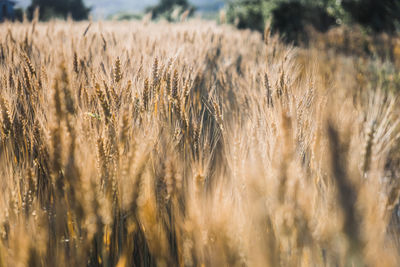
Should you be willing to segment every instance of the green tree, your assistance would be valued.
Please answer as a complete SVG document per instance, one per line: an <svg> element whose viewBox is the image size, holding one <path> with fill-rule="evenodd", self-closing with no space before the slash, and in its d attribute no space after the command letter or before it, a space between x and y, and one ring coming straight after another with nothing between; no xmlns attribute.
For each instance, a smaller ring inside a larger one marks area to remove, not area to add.
<svg viewBox="0 0 400 267"><path fill-rule="evenodd" d="M400 0L343 0L342 5L344 9L349 13L352 21L359 24L363 26L367 29L377 32L388 32L392 33L396 31L400 30Z"/></svg>
<svg viewBox="0 0 400 267"><path fill-rule="evenodd" d="M309 3L293 2L288 2L286 3L282 3L272 10L271 27L273 31L281 33L284 39L289 42L294 42L295 44L302 43L307 43L309 38L307 28L310 24L316 31L324 32L337 23L336 18L328 13L326 7L323 5L317 5Z"/></svg>
<svg viewBox="0 0 400 267"><path fill-rule="evenodd" d="M28 13L30 18L32 18L34 10L39 7L39 20L48 20L54 17L62 18L66 19L69 14L75 20L83 20L87 19L91 8L86 7L82 1L83 0L32 0L31 4L28 8Z"/></svg>
<svg viewBox="0 0 400 267"><path fill-rule="evenodd" d="M336 14L340 14L340 9L336 6L337 1L333 0L244 0L228 0L227 5L227 17L229 21L235 24L239 28L248 28L260 31L263 31L266 21L270 20L273 33L279 31L286 41L296 43L300 41L307 42L307 35L305 29L307 25L311 25L318 30L325 31L331 26L336 24Z"/></svg>
<svg viewBox="0 0 400 267"><path fill-rule="evenodd" d="M229 21L235 22L239 28L249 28L261 31L265 22L270 19L273 29L277 30L284 34L289 40L293 40L303 33L305 25L311 25L318 30L324 31L333 25L342 23L349 24L359 24L369 31L393 33L400 30L400 0L226 0L228 8L227 16Z"/></svg>
<svg viewBox="0 0 400 267"><path fill-rule="evenodd" d="M150 7L145 10L148 12L152 12L152 18L154 19L159 17L163 17L170 21L173 20L172 15L175 10L178 10L179 14L187 10L189 10L189 11L191 15L194 11L194 7L193 6L189 4L187 0L160 0L160 1L157 5Z"/></svg>
<svg viewBox="0 0 400 267"><path fill-rule="evenodd" d="M265 21L268 16L269 10L268 2L264 0L229 0L227 4L228 8L227 13L227 17L229 21L235 24L238 28L243 29L248 28L260 31L262 31L265 25Z"/></svg>

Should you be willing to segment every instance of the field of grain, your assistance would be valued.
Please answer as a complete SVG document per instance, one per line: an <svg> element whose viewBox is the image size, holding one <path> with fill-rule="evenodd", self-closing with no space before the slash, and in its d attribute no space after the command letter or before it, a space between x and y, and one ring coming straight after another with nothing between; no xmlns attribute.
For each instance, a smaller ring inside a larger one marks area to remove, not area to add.
<svg viewBox="0 0 400 267"><path fill-rule="evenodd" d="M398 207L400 188L400 108L393 74L370 75L367 69L386 69L383 63L286 46L276 36L236 30L229 26L194 20L178 24L134 22L63 22L2 24L0 28L0 178L0 266L340 266L396 266L400 265Z"/></svg>

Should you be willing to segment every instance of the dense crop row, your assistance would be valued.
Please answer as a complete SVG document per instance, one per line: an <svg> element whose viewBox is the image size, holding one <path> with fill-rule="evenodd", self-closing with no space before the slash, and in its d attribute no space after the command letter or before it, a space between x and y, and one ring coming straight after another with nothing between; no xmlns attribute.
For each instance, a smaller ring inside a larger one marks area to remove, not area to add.
<svg viewBox="0 0 400 267"><path fill-rule="evenodd" d="M334 56L313 50L298 50L281 44L277 37L248 32L198 21L175 25L107 22L91 24L53 21L48 23L4 24L0 27L0 104L1 110L0 169L0 266L298 266L395 266L399 263L396 209L399 195L399 102L391 90L381 88L389 83L384 80L370 82L368 77L357 71L356 59Z"/></svg>

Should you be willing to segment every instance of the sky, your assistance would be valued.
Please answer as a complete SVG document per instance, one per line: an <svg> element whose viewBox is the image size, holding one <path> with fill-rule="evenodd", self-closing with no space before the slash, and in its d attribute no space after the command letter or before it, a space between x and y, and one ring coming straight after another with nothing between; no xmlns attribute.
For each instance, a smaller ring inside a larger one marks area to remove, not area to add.
<svg viewBox="0 0 400 267"><path fill-rule="evenodd" d="M92 7L92 14L96 17L105 17L111 14L122 11L127 12L138 12L143 11L145 7L156 4L159 0L84 0L87 6ZM223 2L223 0L190 0L190 2L197 6L201 6L210 3L214 3L218 2L219 3ZM25 8L30 4L31 0L15 0L18 4L20 6Z"/></svg>

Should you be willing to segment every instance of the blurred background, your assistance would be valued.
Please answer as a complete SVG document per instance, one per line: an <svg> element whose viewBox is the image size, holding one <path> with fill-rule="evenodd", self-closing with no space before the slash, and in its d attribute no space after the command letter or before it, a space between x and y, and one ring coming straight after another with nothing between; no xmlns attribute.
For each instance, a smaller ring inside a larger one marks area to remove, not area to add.
<svg viewBox="0 0 400 267"><path fill-rule="evenodd" d="M165 5L170 5L171 9L175 5L179 6L183 3L189 3L197 7L198 11L208 13L214 13L221 9L225 4L224 0L197 0L183 1L169 0L165 1L151 0L104 0L96 0L74 1L63 0L43 1L19 0L21 1L17 1L19 7L26 9L31 5L31 2L42 3L48 2L52 3L56 2L60 2L66 5L69 2L83 2L85 6L89 7L91 8L90 13L94 19L109 19L117 15L124 14L130 14L136 16L145 13L148 7L157 5L160 2L165 2Z"/></svg>
<svg viewBox="0 0 400 267"><path fill-rule="evenodd" d="M232 0L88 0L0 0L0 20L29 20L33 18L35 9L39 8L38 16L40 20L46 21L52 18L82 20L90 19L97 20L141 20L146 17L155 20L166 20L170 22L177 22L195 17L203 19L213 20L221 24L229 24L240 29L248 29L263 32L266 26L273 34L278 33L283 41L299 46L307 47L311 46L321 49L328 49L349 55L354 55L362 57L373 57L394 62L396 66L400 66L400 40L397 36L400 29L400 0Z"/></svg>

